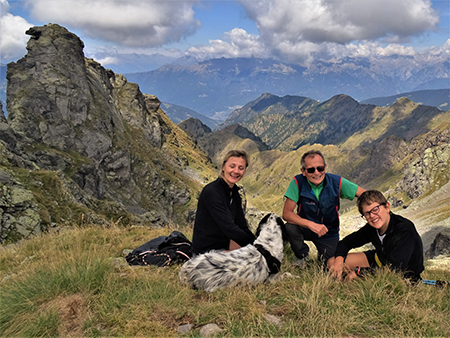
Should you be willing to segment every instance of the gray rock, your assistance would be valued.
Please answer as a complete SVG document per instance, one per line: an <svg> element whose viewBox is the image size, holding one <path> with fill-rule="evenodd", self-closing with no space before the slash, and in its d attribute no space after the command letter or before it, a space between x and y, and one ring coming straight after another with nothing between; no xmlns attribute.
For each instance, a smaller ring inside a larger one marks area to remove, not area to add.
<svg viewBox="0 0 450 338"><path fill-rule="evenodd" d="M426 257L431 258L433 258L442 255L450 255L450 229L445 229L438 233L426 253Z"/></svg>
<svg viewBox="0 0 450 338"><path fill-rule="evenodd" d="M223 331L222 330L218 325L213 323L211 323L204 326L200 329L200 336L203 337L212 337L218 334Z"/></svg>
<svg viewBox="0 0 450 338"><path fill-rule="evenodd" d="M277 317L273 315L269 314L264 314L264 316L269 323L274 324L278 326L282 326L282 320Z"/></svg>
<svg viewBox="0 0 450 338"><path fill-rule="evenodd" d="M127 256L129 254L134 250L131 249L123 249L122 254L123 256Z"/></svg>
<svg viewBox="0 0 450 338"><path fill-rule="evenodd" d="M194 326L193 324L183 324L185 325L180 325L177 330L179 334L186 334L190 331L191 331Z"/></svg>

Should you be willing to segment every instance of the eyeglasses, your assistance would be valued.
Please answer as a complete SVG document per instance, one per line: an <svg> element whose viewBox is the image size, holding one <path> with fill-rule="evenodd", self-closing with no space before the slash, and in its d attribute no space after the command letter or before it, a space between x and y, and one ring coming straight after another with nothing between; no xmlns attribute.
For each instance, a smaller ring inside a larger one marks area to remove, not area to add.
<svg viewBox="0 0 450 338"><path fill-rule="evenodd" d="M313 174L316 170L316 168L318 172L323 172L325 170L325 166L317 166L319 167L315 167L305 168L305 169L308 173Z"/></svg>
<svg viewBox="0 0 450 338"><path fill-rule="evenodd" d="M367 220L370 216L372 214L376 215L377 214L378 214L380 210L380 206L385 205L385 203L383 203L376 206L369 211L364 213L361 217Z"/></svg>

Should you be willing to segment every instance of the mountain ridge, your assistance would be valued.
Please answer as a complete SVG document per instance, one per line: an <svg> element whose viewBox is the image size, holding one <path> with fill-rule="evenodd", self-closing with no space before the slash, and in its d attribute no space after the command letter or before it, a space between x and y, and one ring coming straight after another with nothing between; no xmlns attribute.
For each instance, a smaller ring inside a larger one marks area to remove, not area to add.
<svg viewBox="0 0 450 338"><path fill-rule="evenodd" d="M212 59L189 65L167 65L148 72L124 74L129 80L138 84L143 92L154 94L165 102L187 107L211 118L224 119L233 110L233 106L242 106L258 97L265 92L280 96L290 95L307 97L319 101L327 100L331 97L343 93L359 101L379 96L387 96L393 93L411 92L421 86L425 89L440 89L449 87L450 65L449 61L443 61L432 66L427 65L421 66L406 58L400 57L406 66L395 69L387 68L381 60L376 67L369 62L347 58L342 60L318 61L307 68L297 65L284 63L274 60L251 58L221 59Z"/></svg>

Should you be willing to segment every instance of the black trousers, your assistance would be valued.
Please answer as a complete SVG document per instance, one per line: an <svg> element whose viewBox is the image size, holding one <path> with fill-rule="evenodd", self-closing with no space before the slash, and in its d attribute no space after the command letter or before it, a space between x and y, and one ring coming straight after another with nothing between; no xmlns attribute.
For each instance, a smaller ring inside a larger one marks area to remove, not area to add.
<svg viewBox="0 0 450 338"><path fill-rule="evenodd" d="M296 257L298 258L302 258L309 255L310 248L305 242L305 240L312 241L317 249L318 253L318 259L323 261L324 263L328 261L329 258L334 257L338 242L340 238L324 239L317 236L317 234L306 228L301 227L301 226L289 223L286 223L285 227L286 227L287 238Z"/></svg>

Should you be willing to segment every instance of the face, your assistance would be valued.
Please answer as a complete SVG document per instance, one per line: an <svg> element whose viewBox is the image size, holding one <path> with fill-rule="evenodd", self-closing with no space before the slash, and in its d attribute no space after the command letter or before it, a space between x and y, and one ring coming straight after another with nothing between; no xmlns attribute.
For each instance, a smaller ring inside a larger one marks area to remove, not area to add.
<svg viewBox="0 0 450 338"><path fill-rule="evenodd" d="M390 219L390 204L386 202L386 205L381 205L377 202L374 202L368 205L363 205L362 210L365 217L369 225L378 230L380 235L384 234L388 227Z"/></svg>
<svg viewBox="0 0 450 338"><path fill-rule="evenodd" d="M222 168L222 174L223 178L230 187L233 187L243 176L245 172L246 168L246 162L244 158L240 157L230 157L227 161Z"/></svg>
<svg viewBox="0 0 450 338"><path fill-rule="evenodd" d="M317 186L324 180L326 171L326 165L324 165L324 161L320 155L315 155L314 157L310 156L306 157L305 160L305 168L302 168L302 174L313 184ZM307 170L312 168L316 168L313 173L309 173ZM322 167L325 169L321 172L318 171L317 167Z"/></svg>

